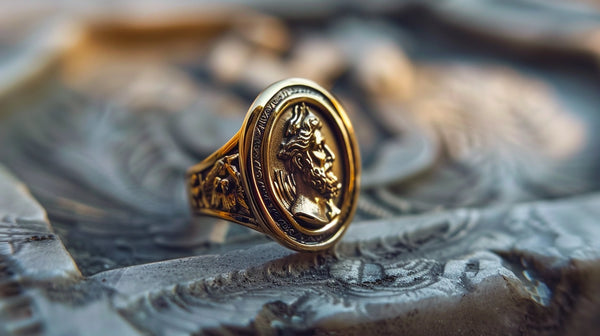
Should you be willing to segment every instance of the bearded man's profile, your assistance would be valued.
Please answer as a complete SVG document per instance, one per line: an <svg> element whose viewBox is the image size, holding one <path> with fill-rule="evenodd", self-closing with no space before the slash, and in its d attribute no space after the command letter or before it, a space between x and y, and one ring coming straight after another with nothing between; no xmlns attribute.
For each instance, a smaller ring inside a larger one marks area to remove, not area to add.
<svg viewBox="0 0 600 336"><path fill-rule="evenodd" d="M292 116L286 125L282 142L277 157L284 162L286 169L282 170L276 169L274 180L275 190L293 216L304 223L314 227L321 227L329 223L340 213L340 209L333 203L334 199L339 193L341 185L331 169L335 159L335 155L327 145L324 137L321 132L322 124L318 117L312 113L304 102L293 106Z"/></svg>

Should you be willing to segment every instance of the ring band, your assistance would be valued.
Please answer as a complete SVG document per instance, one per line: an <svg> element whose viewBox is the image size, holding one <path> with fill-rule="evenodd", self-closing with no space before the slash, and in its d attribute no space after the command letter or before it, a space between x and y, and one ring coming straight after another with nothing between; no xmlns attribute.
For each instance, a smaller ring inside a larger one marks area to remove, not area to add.
<svg viewBox="0 0 600 336"><path fill-rule="evenodd" d="M250 108L240 131L222 147L203 161L188 170L186 178L191 209L194 215L210 215L238 223L268 235L283 245L298 251L316 251L325 249L335 244L343 234L349 225L356 209L359 185L360 165L358 148L353 129L345 112L336 99L324 89L312 81L294 78L277 82L260 93Z"/></svg>

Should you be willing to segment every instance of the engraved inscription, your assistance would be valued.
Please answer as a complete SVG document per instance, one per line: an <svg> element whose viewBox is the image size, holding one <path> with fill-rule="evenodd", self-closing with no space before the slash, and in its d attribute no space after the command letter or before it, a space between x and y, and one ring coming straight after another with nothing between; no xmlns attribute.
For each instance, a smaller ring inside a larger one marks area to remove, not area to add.
<svg viewBox="0 0 600 336"><path fill-rule="evenodd" d="M334 199L339 193L341 186L337 177L331 169L335 160L335 156L321 132L322 122L310 109L305 103L300 103L293 106L292 116L286 123L283 139L277 157L284 162L286 169L275 169L274 176L274 182L275 190L285 206L299 222L315 227L321 227L329 223L339 215L340 210L334 203Z"/></svg>
<svg viewBox="0 0 600 336"><path fill-rule="evenodd" d="M192 205L195 209L206 208L240 214L246 216L250 216L250 212L241 181L241 175L239 171L239 153L226 156L216 161L212 168L202 176L204 173L194 173L190 179L190 188L192 200Z"/></svg>

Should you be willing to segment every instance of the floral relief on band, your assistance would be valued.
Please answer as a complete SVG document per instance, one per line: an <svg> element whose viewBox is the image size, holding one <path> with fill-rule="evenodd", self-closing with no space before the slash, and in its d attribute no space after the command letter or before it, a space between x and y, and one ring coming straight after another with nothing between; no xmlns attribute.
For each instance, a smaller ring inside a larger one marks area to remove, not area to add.
<svg viewBox="0 0 600 336"><path fill-rule="evenodd" d="M217 210L249 216L250 212L241 180L241 175L239 171L239 154L235 153L224 157L216 161L210 170L204 174L200 173L193 174L190 180L190 188L192 199L192 206L197 209L203 208Z"/></svg>

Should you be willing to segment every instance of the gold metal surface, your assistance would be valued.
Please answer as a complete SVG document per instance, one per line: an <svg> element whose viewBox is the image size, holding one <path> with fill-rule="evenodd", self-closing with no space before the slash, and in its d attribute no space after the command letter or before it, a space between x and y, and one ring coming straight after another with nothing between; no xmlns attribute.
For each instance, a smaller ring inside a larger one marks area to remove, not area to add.
<svg viewBox="0 0 600 336"><path fill-rule="evenodd" d="M287 247L300 251L315 251L325 249L336 243L349 225L356 209L360 174L359 153L352 126L344 110L334 97L323 88L311 81L296 78L280 81L270 86L259 95L250 108L240 131L220 149L200 163L190 168L187 175L190 204L194 214L215 216L241 224L268 235Z"/></svg>

